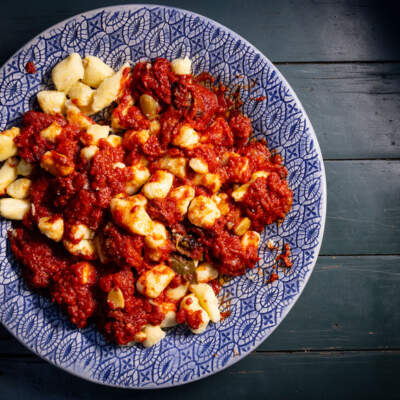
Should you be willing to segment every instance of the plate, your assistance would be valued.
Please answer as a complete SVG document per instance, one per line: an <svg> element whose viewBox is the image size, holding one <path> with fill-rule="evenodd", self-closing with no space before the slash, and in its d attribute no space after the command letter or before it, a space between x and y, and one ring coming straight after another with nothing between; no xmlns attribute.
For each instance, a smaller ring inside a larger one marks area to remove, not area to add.
<svg viewBox="0 0 400 400"><path fill-rule="evenodd" d="M306 113L291 87L269 60L242 37L210 19L181 9L150 5L128 5L94 10L73 17L52 27L39 35L12 56L0 71L0 130L17 123L22 114L34 106L36 93L50 86L50 71L55 64L72 52L96 55L116 69L127 60L136 61L159 57L171 59L188 56L193 60L194 73L208 71L229 87L240 87L245 113L251 118L256 138L266 138L271 149L275 149L284 156L290 186L294 195L293 207L282 224L268 226L263 234L259 252L260 260L258 266L241 277L230 280L221 291L224 307L231 310L231 316L220 323L210 325L203 334L195 336L182 326L172 329L163 341L151 348L133 347L118 347L107 342L93 325L78 331L50 300L32 292L25 286L7 240L7 231L11 225L8 221L0 220L0 321L24 345L42 358L71 373L91 381L112 386L132 388L155 388L175 386L194 381L222 370L238 361L259 346L283 320L302 292L313 270L322 240L326 211L326 182L322 158L317 139ZM280 275L280 280L266 284L274 259L267 247L267 238L278 244L289 243L293 250L293 267ZM33 60L38 72L33 75L25 73L25 64ZM250 99L266 96L264 102Z"/></svg>

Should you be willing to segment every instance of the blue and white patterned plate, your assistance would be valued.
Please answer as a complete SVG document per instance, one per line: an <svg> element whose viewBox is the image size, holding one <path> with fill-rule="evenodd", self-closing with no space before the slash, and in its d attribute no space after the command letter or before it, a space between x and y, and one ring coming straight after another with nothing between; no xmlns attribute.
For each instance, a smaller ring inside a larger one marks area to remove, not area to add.
<svg viewBox="0 0 400 400"><path fill-rule="evenodd" d="M154 388L175 386L197 380L217 372L235 363L252 351L273 332L287 314L300 295L311 274L317 258L322 239L326 210L326 184L323 162L316 136L303 108L291 87L267 58L240 36L217 23L206 18L184 10L152 5L130 5L90 11L67 20L47 30L35 38L10 58L0 71L0 130L16 123L22 114L33 106L36 93L49 85L49 72L56 63L72 52L97 55L116 69L127 60L137 61L157 57L172 59L187 55L193 60L194 72L208 71L230 87L240 84L245 113L251 118L257 139L265 136L269 145L284 156L290 186L294 194L293 207L281 226L269 225L262 236L259 266L245 275L234 279L224 286L221 295L232 316L219 323L210 325L203 334L194 336L182 326L170 330L165 339L157 345L148 349L140 347L118 347L106 342L93 325L78 331L61 313L56 305L27 289L8 245L7 232L11 223L0 220L0 320L9 331L28 348L46 360L67 371L86 379L106 385L134 388ZM289 243L293 250L293 267L272 284L266 284L274 259L266 245L267 237L279 244ZM24 71L27 61L33 61L38 72L32 76ZM256 102L249 98L265 96L266 101Z"/></svg>

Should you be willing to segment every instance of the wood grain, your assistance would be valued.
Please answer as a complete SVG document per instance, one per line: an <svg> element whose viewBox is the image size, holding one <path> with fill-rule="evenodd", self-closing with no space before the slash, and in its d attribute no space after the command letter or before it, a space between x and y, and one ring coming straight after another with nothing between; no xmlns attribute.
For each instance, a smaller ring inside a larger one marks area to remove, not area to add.
<svg viewBox="0 0 400 400"><path fill-rule="evenodd" d="M317 62L340 61L400 60L400 46L395 44L394 39L399 37L399 25L397 21L398 7L394 2L383 5L377 0L372 1L342 0L338 1L290 0L275 1L253 0L232 0L228 3L211 0L195 1L179 0L163 0L164 4L188 9L216 20L240 34L258 48L273 61L280 62L319 61ZM34 36L50 26L83 11L100 7L122 4L130 4L131 0L102 0L92 1L70 0L66 2L24 2L23 6L18 2L3 2L0 18L0 64L4 63L7 58ZM147 3L159 3L159 0L148 0Z"/></svg>
<svg viewBox="0 0 400 400"><path fill-rule="evenodd" d="M400 254L399 228L400 224L400 161L389 161L377 160L375 161L329 161L325 163L327 176L328 196L328 209L325 234L320 254L325 255L391 254Z"/></svg>
<svg viewBox="0 0 400 400"><path fill-rule="evenodd" d="M388 352L344 352L298 353L254 353L228 369L210 377L190 384L174 388L155 391L133 391L99 386L68 374L38 359L0 359L0 382L2 399L19 399L40 400L44 398L62 400L107 400L111 398L140 400L158 398L177 400L191 398L214 400L228 399L285 399L296 398L336 400L345 398L358 399L398 399L398 368L400 361L400 354L397 350Z"/></svg>
<svg viewBox="0 0 400 400"><path fill-rule="evenodd" d="M279 65L278 67L293 87L310 118L318 138L325 159L359 159L382 158L400 158L400 140L399 136L400 128L400 64L379 64L309 64Z"/></svg>
<svg viewBox="0 0 400 400"><path fill-rule="evenodd" d="M264 351L337 350L385 349L400 348L400 337L398 333L400 328L400 298L397 293L400 282L400 256L326 257L321 256L318 261L310 281L300 299L280 326L257 350ZM1 327L0 332L0 354L31 354Z"/></svg>

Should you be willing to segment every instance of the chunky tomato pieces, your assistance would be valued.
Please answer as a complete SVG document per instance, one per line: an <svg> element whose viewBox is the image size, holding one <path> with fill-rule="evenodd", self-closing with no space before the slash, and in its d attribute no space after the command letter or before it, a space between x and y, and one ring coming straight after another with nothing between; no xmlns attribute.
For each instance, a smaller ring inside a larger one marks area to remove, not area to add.
<svg viewBox="0 0 400 400"><path fill-rule="evenodd" d="M159 325L165 316L160 307L134 290L136 281L141 274L162 262L167 262L171 252L200 261L211 262L223 275L238 276L254 266L258 259L257 245L247 245L239 228L247 225L253 231L247 240L251 241L268 224L281 221L292 207L292 193L286 180L287 172L280 156L270 152L265 141L251 141L252 122L238 110L239 98L227 96L227 89L221 84L215 88L214 78L205 73L196 78L190 75L175 75L168 60L160 58L151 63L140 62L131 70L123 70L123 85L118 102L111 110L112 127L122 136L122 146L103 139L95 141L96 147L90 159L80 155L85 143L92 143L93 138L75 122L70 123L62 116L30 111L24 115L20 134L15 140L19 156L35 166L31 191L31 210L21 226L10 233L11 246L29 286L45 293L65 311L76 326L81 328L93 320L108 339L123 344L141 340L140 333L145 325ZM199 227L189 222L187 214L171 195L147 200L146 210L151 219L165 225L168 230L167 245L146 250L145 237L131 233L114 223L110 211L111 198L127 196L127 185L134 177L131 166L137 165L141 159L152 174L159 169L168 169L174 174L173 189L183 185L193 185L195 195L214 199L221 215L213 226ZM80 243L76 228L80 224L89 230L80 234L91 240L96 249L95 259L89 263L64 249L62 242L67 241L70 246ZM57 244L38 232L36 226L43 217L64 220L63 237ZM43 155L50 150L56 163L73 170L65 176L54 176L39 167ZM176 321L197 330L202 322L202 311L190 312L177 310ZM196 146L184 145L178 146L176 141L188 125L200 138ZM140 106L141 95L151 96L151 100L157 103L156 116L149 116ZM165 167L165 157L183 159L185 174ZM53 141L40 133L53 124L57 125L62 131ZM286 247L278 262L290 267L290 248ZM232 192L246 184L248 189L241 199L234 199ZM176 275L168 287L173 289L186 282L184 277ZM210 283L216 294L221 288L217 279ZM178 300L168 300L164 292L158 298L178 303ZM207 173L210 180L203 179L201 175ZM254 173L262 171L262 175L253 177ZM86 117L85 124L94 122Z"/></svg>

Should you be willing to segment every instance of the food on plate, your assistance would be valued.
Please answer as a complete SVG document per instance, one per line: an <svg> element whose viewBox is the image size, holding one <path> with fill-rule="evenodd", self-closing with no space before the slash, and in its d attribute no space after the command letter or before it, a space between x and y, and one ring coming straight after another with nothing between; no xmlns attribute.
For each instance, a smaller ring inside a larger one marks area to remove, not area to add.
<svg viewBox="0 0 400 400"><path fill-rule="evenodd" d="M286 178L287 172L279 155L269 151L266 142L253 140L251 120L240 112L237 101L230 97L225 87L204 74L196 77L191 74L191 61L187 58L170 61L160 58L152 62L140 62L132 67L126 63L116 72L99 58L88 55L83 60L79 54L73 53L53 67L52 78L56 89L38 92L37 98L41 111L28 111L23 117L21 125L0 133L0 215L17 221L9 234L12 249L21 266L27 284L57 303L79 329L93 321L108 339L120 345L141 343L148 348L163 339L166 328L185 323L194 334L205 332L209 323L217 323L228 314L220 312L218 298L222 275L240 276L257 263L260 234L267 224L281 222L292 206L292 194ZM290 249L288 245L276 261L290 268Z"/></svg>

